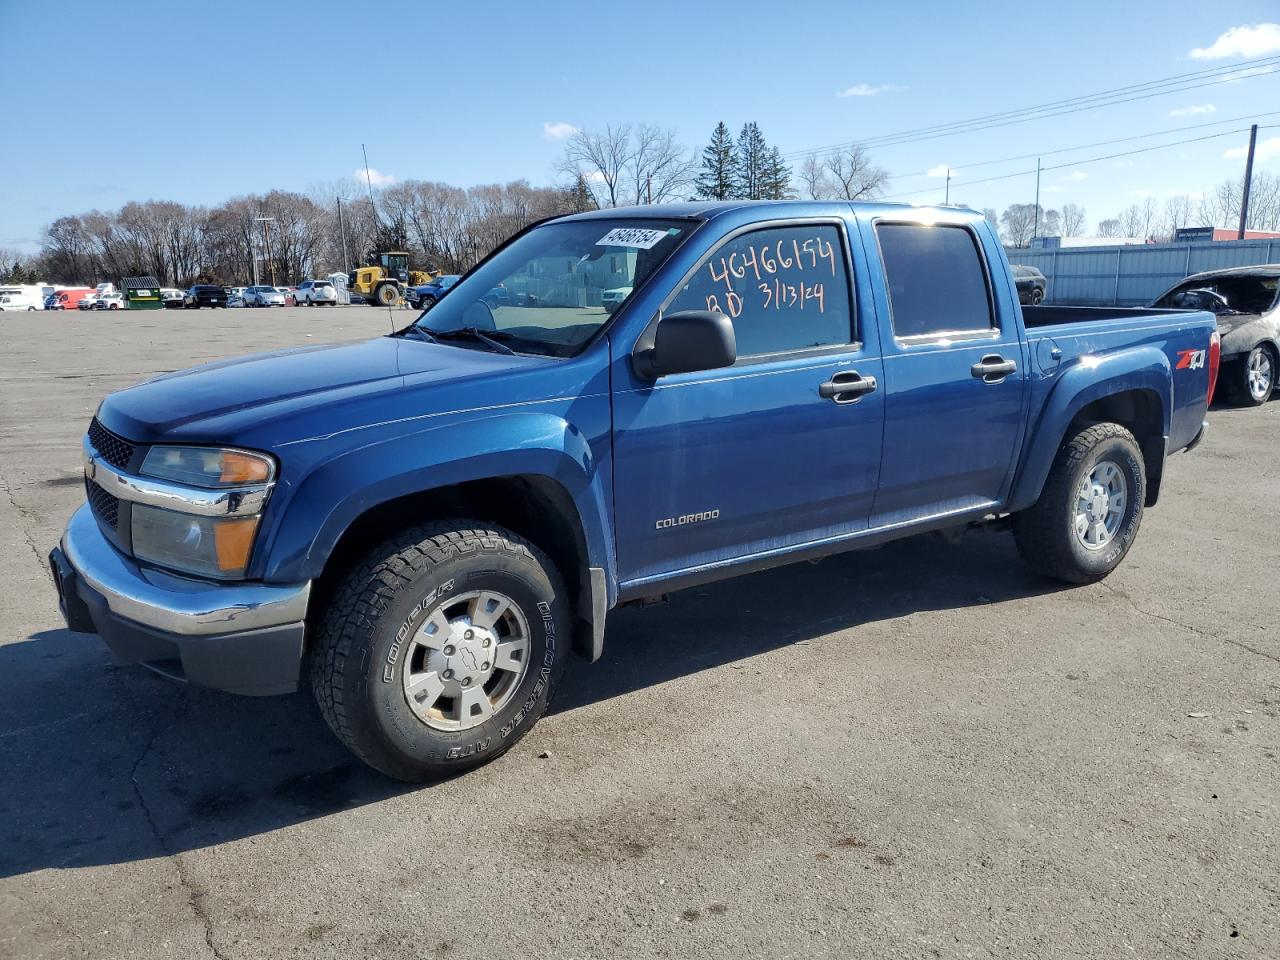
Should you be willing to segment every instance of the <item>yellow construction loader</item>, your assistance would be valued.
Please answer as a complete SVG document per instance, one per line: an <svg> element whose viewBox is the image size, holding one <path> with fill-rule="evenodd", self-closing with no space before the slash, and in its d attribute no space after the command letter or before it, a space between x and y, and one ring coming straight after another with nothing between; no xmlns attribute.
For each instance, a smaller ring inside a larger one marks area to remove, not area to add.
<svg viewBox="0 0 1280 960"><path fill-rule="evenodd" d="M434 275L424 271L409 271L409 254L404 251L390 251L379 254L377 264L358 268L350 274L348 288L385 307L396 304L403 300L407 286L416 286L430 282Z"/></svg>

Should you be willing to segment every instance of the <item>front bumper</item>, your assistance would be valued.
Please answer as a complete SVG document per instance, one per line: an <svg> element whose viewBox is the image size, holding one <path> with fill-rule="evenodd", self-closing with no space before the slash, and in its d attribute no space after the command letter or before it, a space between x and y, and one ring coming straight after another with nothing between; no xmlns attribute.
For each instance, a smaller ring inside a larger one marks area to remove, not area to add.
<svg viewBox="0 0 1280 960"><path fill-rule="evenodd" d="M297 688L310 583L282 585L244 582L219 584L182 577L140 565L109 544L87 504L74 513L60 544L49 556L64 616L71 630L97 633L118 656L174 678L234 693L260 696L294 692Z"/></svg>

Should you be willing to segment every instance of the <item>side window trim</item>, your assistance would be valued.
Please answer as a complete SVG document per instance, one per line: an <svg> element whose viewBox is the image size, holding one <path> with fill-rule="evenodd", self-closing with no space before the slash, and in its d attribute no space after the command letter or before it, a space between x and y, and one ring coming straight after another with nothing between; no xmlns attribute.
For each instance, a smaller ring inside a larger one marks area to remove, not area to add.
<svg viewBox="0 0 1280 960"><path fill-rule="evenodd" d="M888 308L889 329L895 341L909 345L949 339L979 340L999 337L1003 331L997 311L991 272L985 249L978 234L971 224L958 222L926 224L918 220L890 217L876 217L870 223L880 265L881 275L885 281L885 295ZM940 330L927 333L902 336L897 333L893 318L893 306L888 277L888 271L884 259L878 229L881 224L887 225L960 229L965 231L974 247L983 276L990 324L986 327Z"/></svg>
<svg viewBox="0 0 1280 960"><path fill-rule="evenodd" d="M863 350L862 324L859 314L852 253L848 224L843 218L836 216L803 217L753 222L734 229L724 236L685 273L661 302L657 313L643 331L640 339L652 336L653 327L680 295L684 289L722 248L745 235L776 229L811 226L830 226L834 228L841 243L845 273L843 288L848 298L850 327L849 340L839 344L830 344L740 356L733 368L794 357L854 352Z"/></svg>

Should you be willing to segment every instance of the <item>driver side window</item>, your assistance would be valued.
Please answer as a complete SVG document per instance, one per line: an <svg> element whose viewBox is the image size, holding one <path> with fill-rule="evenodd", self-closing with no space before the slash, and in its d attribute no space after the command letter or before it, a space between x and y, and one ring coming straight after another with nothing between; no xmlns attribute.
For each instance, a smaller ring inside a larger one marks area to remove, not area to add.
<svg viewBox="0 0 1280 960"><path fill-rule="evenodd" d="M715 310L728 316L733 324L740 358L846 344L854 339L846 260L840 229L831 223L760 229L734 238L719 246L701 265L664 312Z"/></svg>

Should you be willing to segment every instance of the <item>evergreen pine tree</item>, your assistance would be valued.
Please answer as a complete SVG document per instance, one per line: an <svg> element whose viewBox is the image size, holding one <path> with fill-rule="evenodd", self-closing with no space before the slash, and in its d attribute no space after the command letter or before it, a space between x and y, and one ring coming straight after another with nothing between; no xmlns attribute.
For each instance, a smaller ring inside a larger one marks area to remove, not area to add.
<svg viewBox="0 0 1280 960"><path fill-rule="evenodd" d="M703 150L702 171L696 180L696 192L698 199L723 200L732 198L735 194L736 152L733 140L726 124L721 120L714 129L709 145Z"/></svg>
<svg viewBox="0 0 1280 960"><path fill-rule="evenodd" d="M760 199L762 195L762 179L765 171L768 152L768 148L757 124L753 122L745 123L739 135L736 150L737 156L734 199Z"/></svg>
<svg viewBox="0 0 1280 960"><path fill-rule="evenodd" d="M762 178L761 198L774 200L789 199L795 197L791 185L791 169L785 162L778 147L774 146L767 151Z"/></svg>

